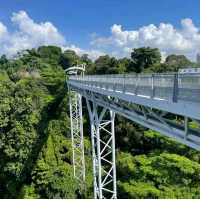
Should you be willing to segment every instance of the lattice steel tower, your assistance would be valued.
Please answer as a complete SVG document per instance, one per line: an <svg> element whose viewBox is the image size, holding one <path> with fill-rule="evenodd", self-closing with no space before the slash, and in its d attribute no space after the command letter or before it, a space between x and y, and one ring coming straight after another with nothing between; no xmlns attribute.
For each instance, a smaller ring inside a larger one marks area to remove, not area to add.
<svg viewBox="0 0 200 199"><path fill-rule="evenodd" d="M81 94L78 93L70 88L68 84L69 98L70 113L71 125L71 132L72 146L73 164L74 176L78 181L80 185L81 189L85 188L84 187L85 177L85 170L84 149L84 142L83 131L82 110L82 98ZM75 75L73 76L79 75L84 76L85 69L85 65L81 64L67 69L64 71L69 75Z"/></svg>

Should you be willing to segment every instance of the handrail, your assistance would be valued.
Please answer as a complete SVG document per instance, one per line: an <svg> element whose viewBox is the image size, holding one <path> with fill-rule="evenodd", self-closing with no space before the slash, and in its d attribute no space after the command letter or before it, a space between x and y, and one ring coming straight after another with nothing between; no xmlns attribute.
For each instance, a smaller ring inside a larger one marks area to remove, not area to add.
<svg viewBox="0 0 200 199"><path fill-rule="evenodd" d="M70 76L68 81L72 81L94 87L98 87L103 89L107 89L120 92L133 94L136 95L140 95L145 96L151 98L157 98L174 102L175 103L179 101L189 101L197 103L200 103L200 73L185 74L175 73L164 74L162 73L158 74L154 73L155 74L128 74L106 75L95 75L83 76Z"/></svg>

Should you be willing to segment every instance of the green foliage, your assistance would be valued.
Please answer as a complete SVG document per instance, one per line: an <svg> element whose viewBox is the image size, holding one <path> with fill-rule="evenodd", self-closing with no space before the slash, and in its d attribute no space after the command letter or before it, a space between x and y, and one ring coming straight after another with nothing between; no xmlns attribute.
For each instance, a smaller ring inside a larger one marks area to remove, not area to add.
<svg viewBox="0 0 200 199"><path fill-rule="evenodd" d="M176 55L172 54L172 55L167 56L165 62L163 63L158 63L153 65L149 68L144 71L149 72L162 73L171 72L178 72L179 69L184 68L191 67L195 67L195 64L193 63L189 60L183 55Z"/></svg>
<svg viewBox="0 0 200 199"><path fill-rule="evenodd" d="M191 65L191 61L187 59L184 55L171 55L167 56L165 63L170 66L176 67L175 68L174 70L176 70L182 67L190 66Z"/></svg>
<svg viewBox="0 0 200 199"><path fill-rule="evenodd" d="M116 135L117 133L116 140L116 144L117 148L121 149L124 151L134 151L141 150L141 152L143 147L144 149L143 142L143 134L144 128L130 121L128 121L122 117L118 116L116 118Z"/></svg>
<svg viewBox="0 0 200 199"><path fill-rule="evenodd" d="M135 199L152 198L158 198L160 195L160 191L152 185L150 184L152 183L139 182L137 183L133 181L132 181L128 183L119 182L120 191L121 190L123 191L120 193L124 199L128 199L131 198Z"/></svg>
<svg viewBox="0 0 200 199"><path fill-rule="evenodd" d="M21 190L21 191L17 197L16 195L17 199L22 199L20 198L27 199L40 199L41 197L36 193L36 189L35 189L34 185L30 185L30 186L25 185Z"/></svg>
<svg viewBox="0 0 200 199"><path fill-rule="evenodd" d="M158 151L165 151L172 152L176 151L176 153L180 154L185 155L187 151L189 151L188 147L187 147L184 145L179 143L179 144L173 139L172 138L168 138L164 136L163 136L159 133L152 130L149 130L144 132L144 140L146 147L149 151L155 151L155 148Z"/></svg>
<svg viewBox="0 0 200 199"><path fill-rule="evenodd" d="M133 49L133 52L131 53L131 57L135 66L135 72L142 72L144 69L149 67L155 64L160 63L161 59L161 55L159 49L155 48L145 47L141 47L143 48Z"/></svg>
<svg viewBox="0 0 200 199"><path fill-rule="evenodd" d="M54 46L41 46L40 48L39 46L37 53L38 51L39 56L45 60L47 62L54 63L58 63L59 60L62 53L61 48Z"/></svg>
<svg viewBox="0 0 200 199"><path fill-rule="evenodd" d="M6 64L8 61L7 57L5 56L7 55L2 55L0 58L0 65Z"/></svg>
<svg viewBox="0 0 200 199"><path fill-rule="evenodd" d="M74 51L70 50L66 50L61 56L60 59L60 63L64 70L65 69L71 67L74 65L79 64L80 62L80 58Z"/></svg>
<svg viewBox="0 0 200 199"><path fill-rule="evenodd" d="M0 71L0 87L1 91L0 96L0 160L0 198L11 199L45 199L49 198L56 199L67 198L74 199L81 195L85 195L86 198L91 198L92 185L92 177L91 166L86 168L89 174L86 176L87 182L88 192L83 193L79 190L78 183L74 180L73 175L70 130L70 124L68 116L68 100L66 96L64 71L60 65L61 49L53 46L43 46L38 49L29 50L18 54L18 58L14 60L5 60L5 56L1 58ZM90 156L90 144L86 139L87 152ZM89 166L91 161L90 157L85 156Z"/></svg>
<svg viewBox="0 0 200 199"><path fill-rule="evenodd" d="M173 198L179 198L183 197L186 198L183 192L192 199L192 196L197 197L199 193L200 183L199 185L200 177L199 173L200 171L200 164L186 158L186 157L175 154L165 153L156 153L158 152L147 155L142 155L132 156L129 154L124 153L120 153L118 159L118 174L121 178L121 182L119 182L120 194L123 198L124 193L128 196L124 198ZM176 193L173 192L177 189Z"/></svg>
<svg viewBox="0 0 200 199"><path fill-rule="evenodd" d="M120 72L124 72L122 71L126 69L124 68L123 68L122 64L120 65L118 60L117 59L113 57L110 57L107 55L103 56L100 56L97 60L96 58L94 65L95 63L95 67L94 69L95 73L100 74L116 74Z"/></svg>
<svg viewBox="0 0 200 199"><path fill-rule="evenodd" d="M121 74L127 72L134 72L135 71L134 64L131 60L132 59L126 58L121 58L123 59L119 59L119 65L118 70L120 75Z"/></svg>
<svg viewBox="0 0 200 199"><path fill-rule="evenodd" d="M75 192L78 188L76 183L73 177L73 170L71 166L71 161L67 159L67 153L69 144L67 148L67 141L65 140L63 135L59 135L57 129L53 130L52 127L53 124L50 123L50 134L48 138L47 142L41 154L40 153L41 158L37 161L37 165L33 171L32 174L33 181L38 191L43 197L48 198L75 198L76 196Z"/></svg>

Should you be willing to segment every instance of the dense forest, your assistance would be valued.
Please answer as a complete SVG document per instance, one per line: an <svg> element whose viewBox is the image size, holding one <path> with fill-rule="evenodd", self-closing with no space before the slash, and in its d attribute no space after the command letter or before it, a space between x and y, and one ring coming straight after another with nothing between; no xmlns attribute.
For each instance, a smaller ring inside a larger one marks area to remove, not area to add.
<svg viewBox="0 0 200 199"><path fill-rule="evenodd" d="M62 51L58 46L42 46L37 49L27 50L19 53L13 58L8 58L3 54L0 59L0 165L0 199L80 199L93 199L90 134L87 130L89 125L86 107L84 109L84 114L86 169L86 191L79 190L78 184L73 177L73 171L71 155L70 123L69 118L67 85L66 87L64 69L79 63L86 63L87 74L147 73L152 72L174 72L189 65L196 67L197 65L182 55L169 55L164 62L161 62L161 55L158 49L146 47L134 49L129 58L118 59L107 55L101 56L94 61L85 54L81 56L70 50ZM117 115L116 130L117 173L118 199L196 199L200 198L200 153L159 134L154 131L146 129ZM200 128L193 120L189 124Z"/></svg>

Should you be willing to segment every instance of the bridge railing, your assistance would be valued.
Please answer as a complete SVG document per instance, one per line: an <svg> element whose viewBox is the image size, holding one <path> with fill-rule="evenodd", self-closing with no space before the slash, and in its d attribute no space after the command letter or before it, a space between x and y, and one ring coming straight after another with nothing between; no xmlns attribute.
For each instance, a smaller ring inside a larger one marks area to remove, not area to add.
<svg viewBox="0 0 200 199"><path fill-rule="evenodd" d="M106 90L110 90L118 92L121 92L129 94L151 98L155 98L174 102L183 101L188 101L198 103L200 103L200 72L195 74L147 74L137 75L133 74L113 75L103 75L79 76L71 76L69 79L70 82L74 82L83 84L91 87L95 87L100 88Z"/></svg>

